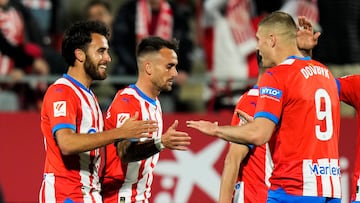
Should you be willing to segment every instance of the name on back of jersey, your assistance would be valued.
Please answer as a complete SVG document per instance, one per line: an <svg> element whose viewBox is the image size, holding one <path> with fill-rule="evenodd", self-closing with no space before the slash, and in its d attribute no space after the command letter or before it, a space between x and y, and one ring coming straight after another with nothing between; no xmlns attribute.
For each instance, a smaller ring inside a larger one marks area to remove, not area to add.
<svg viewBox="0 0 360 203"><path fill-rule="evenodd" d="M311 77L311 76L320 75L325 77L329 79L329 70L326 68L319 66L308 65L301 69L300 71L306 80L307 79Z"/></svg>

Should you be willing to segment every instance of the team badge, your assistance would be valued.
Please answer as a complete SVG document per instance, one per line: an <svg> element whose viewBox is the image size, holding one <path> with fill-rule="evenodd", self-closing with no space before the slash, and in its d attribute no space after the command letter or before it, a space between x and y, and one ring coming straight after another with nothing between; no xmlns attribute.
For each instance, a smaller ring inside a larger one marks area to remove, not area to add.
<svg viewBox="0 0 360 203"><path fill-rule="evenodd" d="M54 117L66 116L66 101L56 101L58 102L54 102L53 105Z"/></svg>
<svg viewBox="0 0 360 203"><path fill-rule="evenodd" d="M129 118L130 118L130 114L128 113L119 113L118 115L117 113L117 118L116 127L118 127L122 126L125 121Z"/></svg>

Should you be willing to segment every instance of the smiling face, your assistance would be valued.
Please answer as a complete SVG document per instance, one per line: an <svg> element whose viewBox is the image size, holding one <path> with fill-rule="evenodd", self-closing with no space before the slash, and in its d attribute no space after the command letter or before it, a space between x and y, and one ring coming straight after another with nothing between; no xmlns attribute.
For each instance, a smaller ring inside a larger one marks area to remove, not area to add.
<svg viewBox="0 0 360 203"><path fill-rule="evenodd" d="M92 40L90 44L88 45L86 53L86 58L84 64L84 68L87 75L93 80L104 80L107 76L106 70L107 68L108 63L111 62L111 58L108 51L109 51L108 40L103 36L99 34L93 33L92 36Z"/></svg>
<svg viewBox="0 0 360 203"><path fill-rule="evenodd" d="M153 58L149 64L151 67L152 72L151 76L151 80L153 85L159 92L164 91L171 91L175 78L178 74L176 67L178 63L178 58L176 53L174 50L167 48L161 48L158 53L154 53L154 57Z"/></svg>

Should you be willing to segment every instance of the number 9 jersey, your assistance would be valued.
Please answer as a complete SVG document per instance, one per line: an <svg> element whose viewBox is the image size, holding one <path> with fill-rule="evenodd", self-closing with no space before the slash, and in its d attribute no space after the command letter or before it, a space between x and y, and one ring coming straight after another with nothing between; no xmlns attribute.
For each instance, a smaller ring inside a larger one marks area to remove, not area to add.
<svg viewBox="0 0 360 203"><path fill-rule="evenodd" d="M271 190L283 189L287 194L303 196L314 196L336 198L341 198L339 155L338 151L340 118L339 96L336 83L334 78L330 71L322 64L307 57L301 58L292 56L288 58L280 64L267 70L262 76L259 83L259 89L260 93L255 114L255 119L259 117L267 118L276 124L275 130L269 143L274 164L274 170L270 179L271 186Z"/></svg>

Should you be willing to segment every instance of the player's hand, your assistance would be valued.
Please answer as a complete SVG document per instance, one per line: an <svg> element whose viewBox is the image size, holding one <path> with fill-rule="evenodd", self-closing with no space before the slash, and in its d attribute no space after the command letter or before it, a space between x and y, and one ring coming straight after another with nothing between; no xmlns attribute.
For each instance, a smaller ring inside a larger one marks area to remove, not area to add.
<svg viewBox="0 0 360 203"><path fill-rule="evenodd" d="M298 19L299 28L297 32L297 45L299 49L306 50L312 50L318 43L318 39L321 34L322 33L318 32L314 33L312 24L311 23L305 16L299 16Z"/></svg>
<svg viewBox="0 0 360 203"><path fill-rule="evenodd" d="M120 138L126 139L133 138L151 138L152 136L152 132L158 130L157 122L152 120L145 120L147 121L142 120L138 120L139 116L139 112L136 112L134 116L126 120L120 128L117 128L121 131L119 134Z"/></svg>
<svg viewBox="0 0 360 203"><path fill-rule="evenodd" d="M216 136L216 134L218 131L219 125L218 127L218 122L212 122L201 120L197 121L189 120L191 121L186 121L187 127L193 128L198 130L203 133L212 136Z"/></svg>
<svg viewBox="0 0 360 203"><path fill-rule="evenodd" d="M162 135L161 141L164 146L169 149L174 150L187 150L190 143L191 137L185 132L177 131L176 129L178 126L178 120L175 120L173 124L169 127L165 134Z"/></svg>

